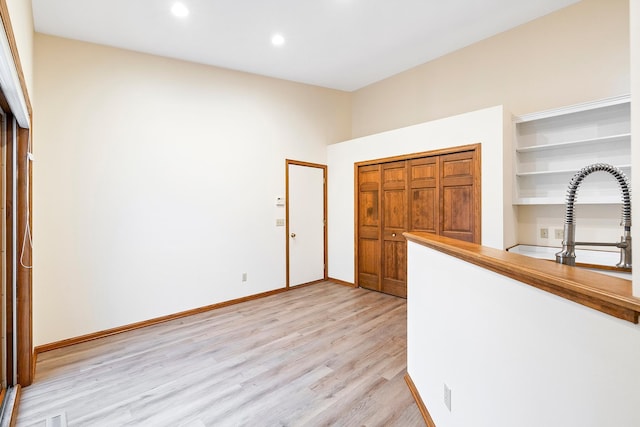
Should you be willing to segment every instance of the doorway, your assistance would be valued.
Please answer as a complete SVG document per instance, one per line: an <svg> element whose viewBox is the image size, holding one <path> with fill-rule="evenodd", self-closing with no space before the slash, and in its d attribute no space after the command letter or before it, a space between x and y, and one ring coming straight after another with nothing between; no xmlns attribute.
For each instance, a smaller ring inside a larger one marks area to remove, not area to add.
<svg viewBox="0 0 640 427"><path fill-rule="evenodd" d="M290 160L286 160L286 229L287 287L297 286L326 280L327 276L326 264L327 258L327 208L326 179L327 169L326 165Z"/></svg>
<svg viewBox="0 0 640 427"><path fill-rule="evenodd" d="M0 417L3 424L11 420L18 401L20 388L31 384L34 372L31 310L32 304L31 221L31 163L33 159L30 134L32 110L12 26L5 0L0 0L0 16L3 26L0 35L0 79L3 83L0 93L0 108L2 112L0 167L0 209L4 215L0 229L0 264L2 272L0 313L2 333L0 357L2 361L2 405Z"/></svg>

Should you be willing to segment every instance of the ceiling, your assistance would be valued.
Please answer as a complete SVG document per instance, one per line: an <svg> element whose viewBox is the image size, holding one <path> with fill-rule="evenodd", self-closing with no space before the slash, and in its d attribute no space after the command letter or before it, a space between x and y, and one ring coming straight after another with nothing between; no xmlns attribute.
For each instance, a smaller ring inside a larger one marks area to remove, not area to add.
<svg viewBox="0 0 640 427"><path fill-rule="evenodd" d="M181 0L191 12L184 19L173 16L169 11L175 0L32 0L35 28L37 32L143 52L341 90L352 91L577 2L577 0ZM285 43L280 46L271 45L271 38L276 32L285 37Z"/></svg>

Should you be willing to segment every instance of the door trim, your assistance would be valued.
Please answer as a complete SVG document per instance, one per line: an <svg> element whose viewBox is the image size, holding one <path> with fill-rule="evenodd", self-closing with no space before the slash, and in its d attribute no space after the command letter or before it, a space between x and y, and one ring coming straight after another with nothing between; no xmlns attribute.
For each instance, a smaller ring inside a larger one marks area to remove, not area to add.
<svg viewBox="0 0 640 427"><path fill-rule="evenodd" d="M323 242L324 246L323 255L323 261L324 265L323 272L323 280L327 280L328 276L328 225L327 188L328 184L327 173L327 165L289 159L285 159L285 230L286 252L286 289L290 288L290 268L289 213L289 166L292 165L315 168L323 170L323 178L324 182L323 189L323 215L324 219Z"/></svg>
<svg viewBox="0 0 640 427"><path fill-rule="evenodd" d="M456 153L466 151L474 151L476 158L474 174L475 194L477 202L474 207L474 215L476 220L477 228L474 233L478 244L481 240L481 143L470 144L416 153L398 155L384 158L374 159L354 163L354 287L360 287L359 282L359 207L358 199L359 193L358 171L361 166L365 166L388 163L397 161L418 159L424 157L437 156Z"/></svg>
<svg viewBox="0 0 640 427"><path fill-rule="evenodd" d="M481 145L479 142L474 144L470 144L433 150L421 152L400 155L376 159L374 159L358 162L354 164L356 167L377 164L387 163L397 161L417 159L422 157L437 156L447 154L452 154L464 151L472 151L476 150L479 154Z"/></svg>

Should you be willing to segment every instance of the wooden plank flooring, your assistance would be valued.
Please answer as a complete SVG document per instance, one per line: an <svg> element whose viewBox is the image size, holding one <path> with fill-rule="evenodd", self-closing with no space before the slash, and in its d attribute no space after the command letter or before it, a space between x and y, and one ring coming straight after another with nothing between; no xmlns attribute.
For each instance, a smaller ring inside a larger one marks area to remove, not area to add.
<svg viewBox="0 0 640 427"><path fill-rule="evenodd" d="M420 413L403 378L406 368L406 300L370 291L325 282L288 292L41 354L38 359L34 384L24 389L19 409L17 426L45 426L41 420L65 412L69 426L400 426L425 426Z"/></svg>

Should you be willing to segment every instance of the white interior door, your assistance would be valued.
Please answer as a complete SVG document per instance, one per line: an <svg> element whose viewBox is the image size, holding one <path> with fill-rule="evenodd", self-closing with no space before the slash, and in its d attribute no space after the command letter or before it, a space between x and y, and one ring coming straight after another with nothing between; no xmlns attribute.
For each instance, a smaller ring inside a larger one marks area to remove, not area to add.
<svg viewBox="0 0 640 427"><path fill-rule="evenodd" d="M288 228L288 281L289 287L324 279L325 275L325 205L325 168L321 165L314 165L287 163L288 173L288 192L287 196L288 204Z"/></svg>

